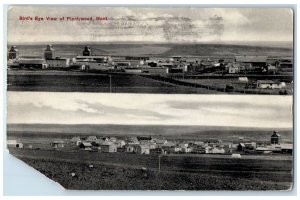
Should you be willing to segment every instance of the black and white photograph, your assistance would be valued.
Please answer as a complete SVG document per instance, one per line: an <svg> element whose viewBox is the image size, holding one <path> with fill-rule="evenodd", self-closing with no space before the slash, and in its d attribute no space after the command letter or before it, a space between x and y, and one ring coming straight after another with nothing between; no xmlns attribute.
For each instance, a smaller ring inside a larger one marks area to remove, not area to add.
<svg viewBox="0 0 300 200"><path fill-rule="evenodd" d="M294 83L294 17L297 11L291 6L242 6L238 7L183 5L172 6L146 5L142 6L68 5L9 5L6 14L7 19L6 70L6 149L12 156L65 189L73 191L198 191L260 191L291 192L295 184Z"/></svg>
<svg viewBox="0 0 300 200"><path fill-rule="evenodd" d="M221 97L213 95L158 95L145 95L141 96L117 94L26 92L8 92L7 142L10 153L68 189L79 190L289 190L292 186L292 155L293 151L292 122L291 110L292 106L292 99L281 96L257 96L255 100L242 96L222 95Z"/></svg>
<svg viewBox="0 0 300 200"><path fill-rule="evenodd" d="M165 8L155 7L108 7L18 6L11 6L8 11L7 37L8 41L8 73L7 77L8 91L36 91L69 92L134 93L189 94L251 94L274 95L293 95L293 10L289 8L225 8L169 7Z"/></svg>

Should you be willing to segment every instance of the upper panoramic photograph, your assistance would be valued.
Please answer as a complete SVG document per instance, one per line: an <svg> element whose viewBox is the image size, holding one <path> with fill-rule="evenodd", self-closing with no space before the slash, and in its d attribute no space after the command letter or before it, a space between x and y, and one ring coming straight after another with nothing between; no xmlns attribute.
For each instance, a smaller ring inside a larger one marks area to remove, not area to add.
<svg viewBox="0 0 300 200"><path fill-rule="evenodd" d="M85 92L116 93L198 94L293 95L293 38L294 34L293 10L289 8L212 8L190 7L82 7L72 6L10 6L7 15L7 91Z"/></svg>

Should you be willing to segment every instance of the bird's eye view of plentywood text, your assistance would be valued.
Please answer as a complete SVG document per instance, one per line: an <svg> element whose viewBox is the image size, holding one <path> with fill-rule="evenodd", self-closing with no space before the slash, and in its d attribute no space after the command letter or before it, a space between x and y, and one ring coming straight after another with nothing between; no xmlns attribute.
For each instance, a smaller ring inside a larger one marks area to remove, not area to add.
<svg viewBox="0 0 300 200"><path fill-rule="evenodd" d="M215 190L264 191L286 191L292 189L294 180L293 104L294 82L294 10L290 8L256 8L247 7L237 8L167 7L134 7L68 6L23 6L9 6L7 14L7 148L9 153L67 189L74 190L170 190L199 191Z"/></svg>

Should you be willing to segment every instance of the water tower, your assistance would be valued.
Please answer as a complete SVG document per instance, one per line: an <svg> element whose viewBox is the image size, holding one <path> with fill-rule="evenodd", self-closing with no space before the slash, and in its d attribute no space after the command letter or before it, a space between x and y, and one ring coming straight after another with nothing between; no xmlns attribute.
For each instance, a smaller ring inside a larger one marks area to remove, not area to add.
<svg viewBox="0 0 300 200"><path fill-rule="evenodd" d="M18 55L18 49L17 51L16 46L11 46L11 48L8 53L8 59L16 59Z"/></svg>
<svg viewBox="0 0 300 200"><path fill-rule="evenodd" d="M85 49L83 51L83 56L91 56L91 49L87 46L85 46Z"/></svg>
<svg viewBox="0 0 300 200"><path fill-rule="evenodd" d="M46 60L50 60L55 58L54 55L54 48L53 50L52 45L48 44L50 45L47 45L47 46L44 53L44 57Z"/></svg>

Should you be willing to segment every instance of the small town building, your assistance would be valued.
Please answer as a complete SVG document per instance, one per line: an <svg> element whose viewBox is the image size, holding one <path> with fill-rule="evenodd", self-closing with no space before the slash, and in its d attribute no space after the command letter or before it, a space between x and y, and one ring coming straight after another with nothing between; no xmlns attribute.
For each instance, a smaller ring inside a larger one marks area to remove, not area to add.
<svg viewBox="0 0 300 200"><path fill-rule="evenodd" d="M45 60L45 59L33 57L32 58L28 57L24 58L20 58L18 62L19 62L19 66L20 68L24 68L41 69L46 69L48 66Z"/></svg>
<svg viewBox="0 0 300 200"><path fill-rule="evenodd" d="M89 136L86 140L86 142L91 142L89 143L95 142L99 141L98 140L96 136Z"/></svg>
<svg viewBox="0 0 300 200"><path fill-rule="evenodd" d="M152 67L158 67L158 61L154 60L147 60L146 63L147 66ZM145 67L146 67L146 66L145 65Z"/></svg>
<svg viewBox="0 0 300 200"><path fill-rule="evenodd" d="M285 87L285 82L282 82L270 80L257 80L257 86L255 87L262 89L280 89L284 87Z"/></svg>
<svg viewBox="0 0 300 200"><path fill-rule="evenodd" d="M236 63L232 63L228 65L228 73L231 74L235 74L240 73L240 65Z"/></svg>
<svg viewBox="0 0 300 200"><path fill-rule="evenodd" d="M109 56L97 55L93 55L95 56L76 56L76 58L74 58L74 62L75 60L77 64L78 62L82 63L85 62L90 63L94 63L92 62L99 63L106 63L111 60L111 57Z"/></svg>
<svg viewBox="0 0 300 200"><path fill-rule="evenodd" d="M276 74L277 70L275 66L269 65L268 64L267 69L268 73L271 74Z"/></svg>
<svg viewBox="0 0 300 200"><path fill-rule="evenodd" d="M117 151L117 145L112 142L102 142L104 143L100 143L99 146L101 148L101 152L108 153L118 152Z"/></svg>
<svg viewBox="0 0 300 200"><path fill-rule="evenodd" d="M139 144L129 144L125 145L125 152L130 153L136 153L137 151L137 145Z"/></svg>
<svg viewBox="0 0 300 200"><path fill-rule="evenodd" d="M80 137L73 137L71 140L71 144L73 144L77 146L79 146L82 141L81 141Z"/></svg>
<svg viewBox="0 0 300 200"><path fill-rule="evenodd" d="M114 61L114 63L113 64L115 69L118 70L123 70L127 68L130 68L131 66L131 62L125 61Z"/></svg>
<svg viewBox="0 0 300 200"><path fill-rule="evenodd" d="M123 148L126 144L124 140L118 140L114 142L117 146L117 148Z"/></svg>
<svg viewBox="0 0 300 200"><path fill-rule="evenodd" d="M224 154L225 152L226 151L222 148L218 147L206 147L205 149L205 153L208 154Z"/></svg>
<svg viewBox="0 0 300 200"><path fill-rule="evenodd" d="M279 67L282 69L292 69L293 67L293 60L291 59L285 59L287 60L283 60L279 62Z"/></svg>
<svg viewBox="0 0 300 200"><path fill-rule="evenodd" d="M79 149L86 150L92 150L92 144L88 142L82 142L83 143L80 143L79 147L81 148Z"/></svg>
<svg viewBox="0 0 300 200"><path fill-rule="evenodd" d="M272 149L271 149L267 147L257 147L256 150L257 153L268 154L272 153Z"/></svg>
<svg viewBox="0 0 300 200"><path fill-rule="evenodd" d="M239 143L237 147L237 151L244 151L245 149L245 144L243 143Z"/></svg>
<svg viewBox="0 0 300 200"><path fill-rule="evenodd" d="M249 81L247 77L239 77L238 80L239 83L248 83L248 81Z"/></svg>
<svg viewBox="0 0 300 200"><path fill-rule="evenodd" d="M203 154L207 151L205 151L205 147L200 146L196 145L198 146L193 146L191 149L191 153L198 154Z"/></svg>
<svg viewBox="0 0 300 200"><path fill-rule="evenodd" d="M139 142L137 138L138 137L128 137L125 139L126 143L135 144L139 144Z"/></svg>
<svg viewBox="0 0 300 200"><path fill-rule="evenodd" d="M157 148L153 149L150 149L150 154L163 154L163 152L162 148Z"/></svg>
<svg viewBox="0 0 300 200"><path fill-rule="evenodd" d="M17 140L7 140L7 147L10 148L24 148L24 144L20 142L17 142Z"/></svg>
<svg viewBox="0 0 300 200"><path fill-rule="evenodd" d="M175 61L181 61L182 60L182 56L172 56L172 60Z"/></svg>
<svg viewBox="0 0 300 200"><path fill-rule="evenodd" d="M85 47L82 53L83 56L91 56L92 54L92 52L90 48L88 47L90 46L85 46Z"/></svg>
<svg viewBox="0 0 300 200"><path fill-rule="evenodd" d="M57 57L53 59L47 59L46 62L48 64L48 68L64 68L69 67L70 63L70 59L68 58L63 58Z"/></svg>
<svg viewBox="0 0 300 200"><path fill-rule="evenodd" d="M167 140L163 139L155 139L155 141L154 141L156 145L157 148L163 148L161 147L167 143Z"/></svg>
<svg viewBox="0 0 300 200"><path fill-rule="evenodd" d="M109 142L113 142L113 143L117 141L117 138L115 137L109 136L111 137L107 137Z"/></svg>
<svg viewBox="0 0 300 200"><path fill-rule="evenodd" d="M8 59L16 59L18 56L18 52L19 52L17 48L15 47L17 46L11 46L10 50L8 52Z"/></svg>
<svg viewBox="0 0 300 200"><path fill-rule="evenodd" d="M60 148L64 148L65 142L61 140L58 140L51 142L51 144L50 144L52 148L56 149Z"/></svg>
<svg viewBox="0 0 300 200"><path fill-rule="evenodd" d="M139 141L141 145L145 145L149 147L149 149L155 149L156 147L156 145L154 141L152 140L142 140L140 141Z"/></svg>
<svg viewBox="0 0 300 200"><path fill-rule="evenodd" d="M178 145L172 142L168 142L162 146L163 151L167 153L177 153L181 151L181 150L180 146L176 146Z"/></svg>
<svg viewBox="0 0 300 200"><path fill-rule="evenodd" d="M136 153L139 154L150 154L150 149L148 145L144 145L140 144L142 145L137 145L136 148Z"/></svg>
<svg viewBox="0 0 300 200"><path fill-rule="evenodd" d="M234 158L241 158L241 155L239 154L232 154L231 157Z"/></svg>
<svg viewBox="0 0 300 200"><path fill-rule="evenodd" d="M281 136L282 135L278 134L278 131L274 131L272 135L271 136L271 144L280 144L281 142Z"/></svg>
<svg viewBox="0 0 300 200"><path fill-rule="evenodd" d="M51 44L47 45L47 46L44 52L44 56L45 60L55 59L53 58L55 58L54 51L54 50Z"/></svg>
<svg viewBox="0 0 300 200"><path fill-rule="evenodd" d="M293 144L280 144L281 152L283 153L292 154L293 152Z"/></svg>

